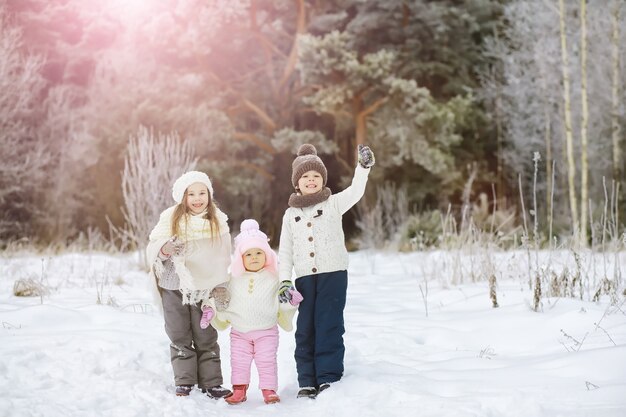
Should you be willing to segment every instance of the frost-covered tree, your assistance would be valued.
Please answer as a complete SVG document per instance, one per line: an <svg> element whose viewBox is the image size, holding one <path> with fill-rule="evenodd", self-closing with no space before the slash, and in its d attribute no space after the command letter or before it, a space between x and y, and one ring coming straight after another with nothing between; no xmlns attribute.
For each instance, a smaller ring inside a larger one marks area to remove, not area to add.
<svg viewBox="0 0 626 417"><path fill-rule="evenodd" d="M494 59L494 66L498 71L492 78L485 74L483 84L494 114L499 114L504 139L503 156L508 177L515 182L518 172L523 175L526 196L532 195L533 152L541 152L543 163L536 192L546 196L545 202L539 206L543 213L550 212L549 200L554 185L555 204L554 211L558 229L572 230L568 178L568 171L581 179L581 130L583 126L580 2L566 2L563 15L564 38L560 37L559 4L535 0L517 0L511 2L504 8L503 30L487 42L486 54ZM587 63L586 70L588 110L586 128L589 175L588 179L589 201L575 203L591 205L591 215L597 218L600 205L596 204L604 199L602 177L612 177L612 166L604 162L613 154L611 137L616 122L624 124L624 107L613 105L612 87L623 84L625 80L622 73L616 81L613 55L624 56L626 50L622 45L618 53L612 54L611 47L624 44L624 35L620 34L617 40L612 40L612 7L587 7ZM569 77L570 92L569 107L573 168L568 164L565 89L564 73ZM568 65L563 72L561 40L565 41ZM580 195L580 181L573 181L574 195ZM550 169L554 160L556 184L550 184L553 174ZM622 15L620 25L626 24ZM547 220L539 223L546 227Z"/></svg>
<svg viewBox="0 0 626 417"><path fill-rule="evenodd" d="M20 30L12 25L0 4L0 213L0 238L17 237L30 237L39 218L47 209L40 204L47 178L44 168L51 162L51 157L44 144L38 140L36 125L37 118L40 114L37 104L41 97L44 84L39 72L44 62L41 57L26 53L23 48Z"/></svg>
<svg viewBox="0 0 626 417"><path fill-rule="evenodd" d="M568 190L570 211L572 223L572 229L576 235L579 232L578 201L575 182L576 174L576 163L574 158L573 145L572 106L571 98L570 65L567 38L567 13L563 0L559 0L559 36L561 48L561 64L563 92L563 109L565 125L565 139L567 163Z"/></svg>
<svg viewBox="0 0 626 417"><path fill-rule="evenodd" d="M171 196L172 183L184 172L195 169L196 161L193 149L189 142L181 139L176 133L168 134L155 133L145 127L141 126L135 135L130 138L125 159L122 177L122 187L124 202L123 212L126 224L124 228L117 229L120 238L140 251L144 266L148 266L144 250L147 245L149 233L157 222L162 211L173 204Z"/></svg>
<svg viewBox="0 0 626 417"><path fill-rule="evenodd" d="M624 163L622 156L624 153L621 145L624 141L621 134L619 119L620 99L619 100L620 91L625 88L620 79L621 63L625 61L620 58L620 48L622 45L620 38L620 17L623 12L621 2L616 2L613 7L611 22L611 69L612 67L611 76L612 81L611 86L612 110L611 115L612 137L613 173L613 178L617 181L623 180L622 173L626 171L623 167Z"/></svg>
<svg viewBox="0 0 626 417"><path fill-rule="evenodd" d="M289 191L289 181L273 183L277 171L289 166L292 148L300 141L318 138L321 146L326 140L313 122L297 113L306 107L299 100L303 93L295 76L296 34L305 30L305 1L289 2L219 1L208 3L191 0L163 0L147 3L131 3L118 0L85 3L78 0L51 1L33 0L23 3L10 1L29 31L30 39L40 39L39 47L52 57L61 74L47 73L50 83L64 87L69 84L80 85L81 90L70 113L75 120L69 137L91 138L91 151L85 163L82 189L99 191L89 199L100 199L101 203L85 213L89 223L102 225L105 213L118 225L122 225L120 176L127 139L141 125L150 126L159 131L176 131L193 143L199 158L199 167L216 178L217 198L234 207L229 213L235 223L244 216L270 218L283 207L275 209L271 202L285 201ZM75 72L81 76L69 78L65 75Z"/></svg>

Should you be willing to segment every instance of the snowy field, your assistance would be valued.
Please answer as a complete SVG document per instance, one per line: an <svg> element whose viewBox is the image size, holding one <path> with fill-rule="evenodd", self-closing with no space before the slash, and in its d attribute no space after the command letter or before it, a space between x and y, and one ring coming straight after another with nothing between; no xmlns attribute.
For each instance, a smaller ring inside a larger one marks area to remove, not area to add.
<svg viewBox="0 0 626 417"><path fill-rule="evenodd" d="M598 303L571 298L544 298L542 312L531 311L532 295L527 283L526 253L516 252L496 254L492 260L498 280L498 308L491 307L487 282L459 278L480 270L482 263L441 252L405 254L352 253L346 316L346 372L343 380L314 400L294 399L297 389L293 333L281 333L279 360L280 404L264 405L254 379L246 403L236 406L211 400L196 391L188 398L175 398L166 334L148 289L147 274L140 270L133 255L67 254L53 257L17 256L0 260L0 416L110 416L167 417L213 416L474 417L626 417L626 307L622 293L613 307L605 294ZM14 297L12 293L15 280L31 278L45 284L51 291L46 297ZM626 271L626 252L585 265L587 271ZM228 332L220 333L223 372L226 385L230 383ZM550 262L563 267L570 255L562 253ZM585 282L590 291L597 283Z"/></svg>

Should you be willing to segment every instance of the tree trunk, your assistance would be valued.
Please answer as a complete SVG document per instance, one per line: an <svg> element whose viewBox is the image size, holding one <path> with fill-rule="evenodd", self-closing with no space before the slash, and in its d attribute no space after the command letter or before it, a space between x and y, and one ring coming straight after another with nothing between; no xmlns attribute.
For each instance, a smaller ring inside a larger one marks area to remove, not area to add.
<svg viewBox="0 0 626 417"><path fill-rule="evenodd" d="M573 235L578 239L579 227L575 178L576 165L574 158L571 109L569 67L568 69L567 37L565 23L565 11L564 0L559 0L559 10L560 30L561 46L562 68L564 96L565 136L567 152L567 164L568 180L569 198L572 221Z"/></svg>
<svg viewBox="0 0 626 417"><path fill-rule="evenodd" d="M353 145L365 144L367 136L367 116L362 109L362 101L360 101L360 108L355 113L355 140Z"/></svg>
<svg viewBox="0 0 626 417"><path fill-rule="evenodd" d="M359 143L365 143L366 137L366 127L367 125L366 118L363 113L364 103L361 94L358 94L353 98L352 105L353 116L355 125L355 136L353 140L350 140L348 147L348 153L346 156L346 160L351 166L356 164L356 157L354 149Z"/></svg>
<svg viewBox="0 0 626 417"><path fill-rule="evenodd" d="M620 136L619 111L620 102L619 98L620 86L620 58L619 51L619 14L622 0L616 0L615 8L612 14L612 117L612 141L613 155L612 168L614 180L619 183L621 179L621 159Z"/></svg>
<svg viewBox="0 0 626 417"><path fill-rule="evenodd" d="M581 144L581 204L580 231L581 243L586 246L587 242L587 230L588 216L587 212L588 204L588 140L587 136L588 120L587 74L587 33L586 0L581 0L580 12L581 24L581 99L582 103Z"/></svg>
<svg viewBox="0 0 626 417"><path fill-rule="evenodd" d="M494 108L495 117L497 153L496 157L497 161L496 172L496 182L497 198L504 199L503 165L503 121L502 109L503 105L502 98L502 86L503 84L501 75L503 71L500 65L494 66L493 73L493 83L495 91ZM498 44L500 43L499 30L494 28L493 33L495 39ZM496 198L494 198L494 203L495 205Z"/></svg>
<svg viewBox="0 0 626 417"><path fill-rule="evenodd" d="M497 151L497 197L500 199L504 199L503 161L503 135L501 107L502 109L501 89L500 84L497 84L497 96L495 102L496 129Z"/></svg>
<svg viewBox="0 0 626 417"><path fill-rule="evenodd" d="M304 0L296 0L298 10L296 32L294 36L292 47L279 84L279 89L282 90L293 73L297 64L298 52L297 46L298 42L298 36L306 32L306 9Z"/></svg>
<svg viewBox="0 0 626 417"><path fill-rule="evenodd" d="M382 97L377 100L366 108L364 108L365 104L361 94L358 94L353 100L353 110L355 125L355 140L351 151L353 155L349 162L355 164L356 164L356 147L360 144L366 144L367 136L367 121L370 115L376 111L384 104L388 101L388 97Z"/></svg>
<svg viewBox="0 0 626 417"><path fill-rule="evenodd" d="M543 107L544 111L544 133L545 153L546 175L546 182L547 186L546 189L547 225L550 221L550 216L553 210L552 205L552 190L554 186L552 183L553 176L552 169L552 161L553 157L552 152L552 141L551 132L552 134L550 103L549 98L546 96ZM539 66L541 83L544 93L548 91L546 79L546 70L543 63L539 61Z"/></svg>
<svg viewBox="0 0 626 417"><path fill-rule="evenodd" d="M552 182L553 175L552 170L552 161L553 157L552 152L551 127L551 121L550 116L549 105L547 102L544 107L544 116L545 120L544 131L544 135L546 150L546 169L547 183L546 196L547 218L549 223L550 217L553 210L552 205L552 200L551 196L554 185Z"/></svg>

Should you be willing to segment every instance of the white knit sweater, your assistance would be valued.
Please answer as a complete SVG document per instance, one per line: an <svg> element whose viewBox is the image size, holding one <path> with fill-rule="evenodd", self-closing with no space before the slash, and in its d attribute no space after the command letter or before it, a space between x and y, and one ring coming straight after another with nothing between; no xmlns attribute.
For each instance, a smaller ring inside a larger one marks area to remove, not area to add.
<svg viewBox="0 0 626 417"><path fill-rule="evenodd" d="M348 266L348 257L342 225L342 215L358 202L364 194L370 169L363 168L359 165L356 169L351 185L341 192L330 196L328 200L310 207L302 208L287 208L283 218L279 249L279 275L281 280L291 280L293 268L297 278L308 275L345 270Z"/></svg>
<svg viewBox="0 0 626 417"><path fill-rule="evenodd" d="M232 328L240 332L270 329L279 323L287 331L292 329L291 321L296 308L288 303L279 303L278 296L279 281L277 276L265 269L263 270L256 272L246 272L239 277L232 277L228 283L231 299L228 308L224 311L217 313L213 322L218 329L224 329L230 324Z"/></svg>

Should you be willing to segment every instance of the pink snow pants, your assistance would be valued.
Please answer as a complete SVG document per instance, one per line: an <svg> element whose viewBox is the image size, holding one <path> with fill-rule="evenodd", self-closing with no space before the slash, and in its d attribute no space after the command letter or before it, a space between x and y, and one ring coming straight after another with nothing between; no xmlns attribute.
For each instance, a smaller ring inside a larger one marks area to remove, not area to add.
<svg viewBox="0 0 626 417"><path fill-rule="evenodd" d="M234 385L248 385L250 381L251 364L253 359L259 374L259 389L265 389L278 390L277 363L277 354L279 338L279 333L277 325L269 329L254 331L244 333L231 329L230 337L231 343L231 383Z"/></svg>

